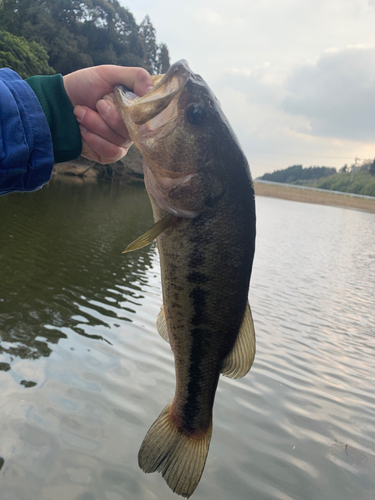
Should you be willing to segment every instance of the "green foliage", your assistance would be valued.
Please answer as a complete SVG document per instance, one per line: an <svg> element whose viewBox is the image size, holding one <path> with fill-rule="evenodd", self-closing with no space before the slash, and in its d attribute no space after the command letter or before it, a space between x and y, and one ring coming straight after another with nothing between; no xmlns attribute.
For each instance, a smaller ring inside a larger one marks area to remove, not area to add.
<svg viewBox="0 0 375 500"><path fill-rule="evenodd" d="M336 169L329 167L321 167L313 166L304 169L301 165L295 165L283 170L274 171L273 173L264 174L260 179L275 182L294 184L298 184L313 180L319 179L323 177L330 176L336 173Z"/></svg>
<svg viewBox="0 0 375 500"><path fill-rule="evenodd" d="M165 72L169 65L168 50L164 44L157 45L155 29L147 15L139 27L129 10L121 6L117 0L0 0L0 26L18 37L23 36L29 42L35 41L45 48L49 57L49 64L58 72L65 74L84 67L103 64L114 64L126 66L141 66L153 73Z"/></svg>
<svg viewBox="0 0 375 500"><path fill-rule="evenodd" d="M328 178L320 180L317 185L318 188L338 191L358 194L370 196L375 196L375 178L367 168L362 168L357 171L339 173Z"/></svg>
<svg viewBox="0 0 375 500"><path fill-rule="evenodd" d="M15 36L5 31L0 31L0 67L6 67L12 69L18 73L23 79L36 74L53 74L54 70L48 64L48 54L37 42L27 42L25 38Z"/></svg>
<svg viewBox="0 0 375 500"><path fill-rule="evenodd" d="M335 168L325 167L310 167L303 170L302 165L295 165L286 169L263 175L260 179L268 181L292 184L309 185L313 185L318 188L330 190L371 196L375 196L375 159L373 162L365 163L359 168L352 164L351 169L346 165L341 168L338 174Z"/></svg>

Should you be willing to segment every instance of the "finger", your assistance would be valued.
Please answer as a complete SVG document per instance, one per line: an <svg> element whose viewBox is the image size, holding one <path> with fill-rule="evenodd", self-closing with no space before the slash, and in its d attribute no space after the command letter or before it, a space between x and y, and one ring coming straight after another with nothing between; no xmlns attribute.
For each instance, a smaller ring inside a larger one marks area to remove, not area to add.
<svg viewBox="0 0 375 500"><path fill-rule="evenodd" d="M121 84L134 91L137 95L142 96L154 87L152 79L149 73L144 68L130 67L124 67L112 65L97 66L97 70L102 79L106 81L109 86L113 89L117 85Z"/></svg>
<svg viewBox="0 0 375 500"><path fill-rule="evenodd" d="M132 143L124 123L121 118L117 119L113 110L109 113L106 114L110 116L110 121L114 123L117 127L116 131L113 127L108 126L105 120L95 111L85 106L76 106L74 109L74 113L78 121L85 129L120 147L129 147ZM116 109L116 113L119 114Z"/></svg>
<svg viewBox="0 0 375 500"><path fill-rule="evenodd" d="M129 133L118 109L116 105L109 94L102 99L99 100L96 105L98 112L102 118L111 129L115 131L119 134L125 137L130 139Z"/></svg>
<svg viewBox="0 0 375 500"><path fill-rule="evenodd" d="M86 142L90 149L92 150L90 159L94 159L101 164L112 163L122 158L127 152L129 148L119 147L112 143L98 136L87 130L80 124L80 128L82 137L82 143ZM88 154L87 150L83 148L81 154L87 158L84 154ZM94 155L97 158L93 158Z"/></svg>
<svg viewBox="0 0 375 500"><path fill-rule="evenodd" d="M81 156L87 159L92 160L98 163L100 163L100 158L98 154L94 151L91 148L85 140L84 140L82 136L81 139L82 145Z"/></svg>

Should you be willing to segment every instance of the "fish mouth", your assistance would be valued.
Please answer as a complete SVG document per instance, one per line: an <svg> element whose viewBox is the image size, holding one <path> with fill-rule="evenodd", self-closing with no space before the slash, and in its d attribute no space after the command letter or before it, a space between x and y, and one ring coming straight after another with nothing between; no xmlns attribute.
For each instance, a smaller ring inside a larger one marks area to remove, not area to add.
<svg viewBox="0 0 375 500"><path fill-rule="evenodd" d="M142 97L137 96L126 88L120 85L115 88L115 99L120 108L124 106L129 109L127 111L134 125L138 126L140 135L149 135L157 129L176 118L177 112L177 101L188 80L193 75L186 60L182 60L173 64L169 69L166 74L153 77L153 80L157 82L155 86L146 94ZM169 105L174 102L174 107Z"/></svg>

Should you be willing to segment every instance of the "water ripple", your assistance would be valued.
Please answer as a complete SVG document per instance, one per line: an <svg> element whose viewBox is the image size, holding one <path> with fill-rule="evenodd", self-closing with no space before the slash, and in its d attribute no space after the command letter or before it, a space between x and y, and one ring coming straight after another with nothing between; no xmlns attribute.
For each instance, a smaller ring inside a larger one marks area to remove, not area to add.
<svg viewBox="0 0 375 500"><path fill-rule="evenodd" d="M126 498L149 500L175 498L158 475L144 475L137 466L137 454L142 438L163 407L172 400L175 384L173 353L156 332L155 321L161 305L160 268L154 245L132 254L121 255L124 247L151 224L151 213L145 192L137 187L114 188L110 186L51 186L35 194L0 198L1 209L0 382L2 393L0 463L1 500L55 500L110 500ZM241 380L221 378L215 403L213 439L204 474L194 499L317 500L372 500L375 495L375 397L373 387L375 375L375 319L373 301L375 293L375 219L374 214L265 198L257 198L258 238L250 296L257 336L257 355L251 372Z"/></svg>

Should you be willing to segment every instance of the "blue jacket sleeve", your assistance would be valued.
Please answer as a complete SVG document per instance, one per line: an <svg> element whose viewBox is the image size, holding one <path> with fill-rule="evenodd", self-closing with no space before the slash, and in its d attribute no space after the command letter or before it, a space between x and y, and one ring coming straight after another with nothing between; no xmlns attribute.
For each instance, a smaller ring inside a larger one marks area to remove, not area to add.
<svg viewBox="0 0 375 500"><path fill-rule="evenodd" d="M0 69L0 195L16 191L32 191L38 189L48 182L51 176L54 161L51 135L47 120L36 96L28 83L24 81L11 69Z"/></svg>

